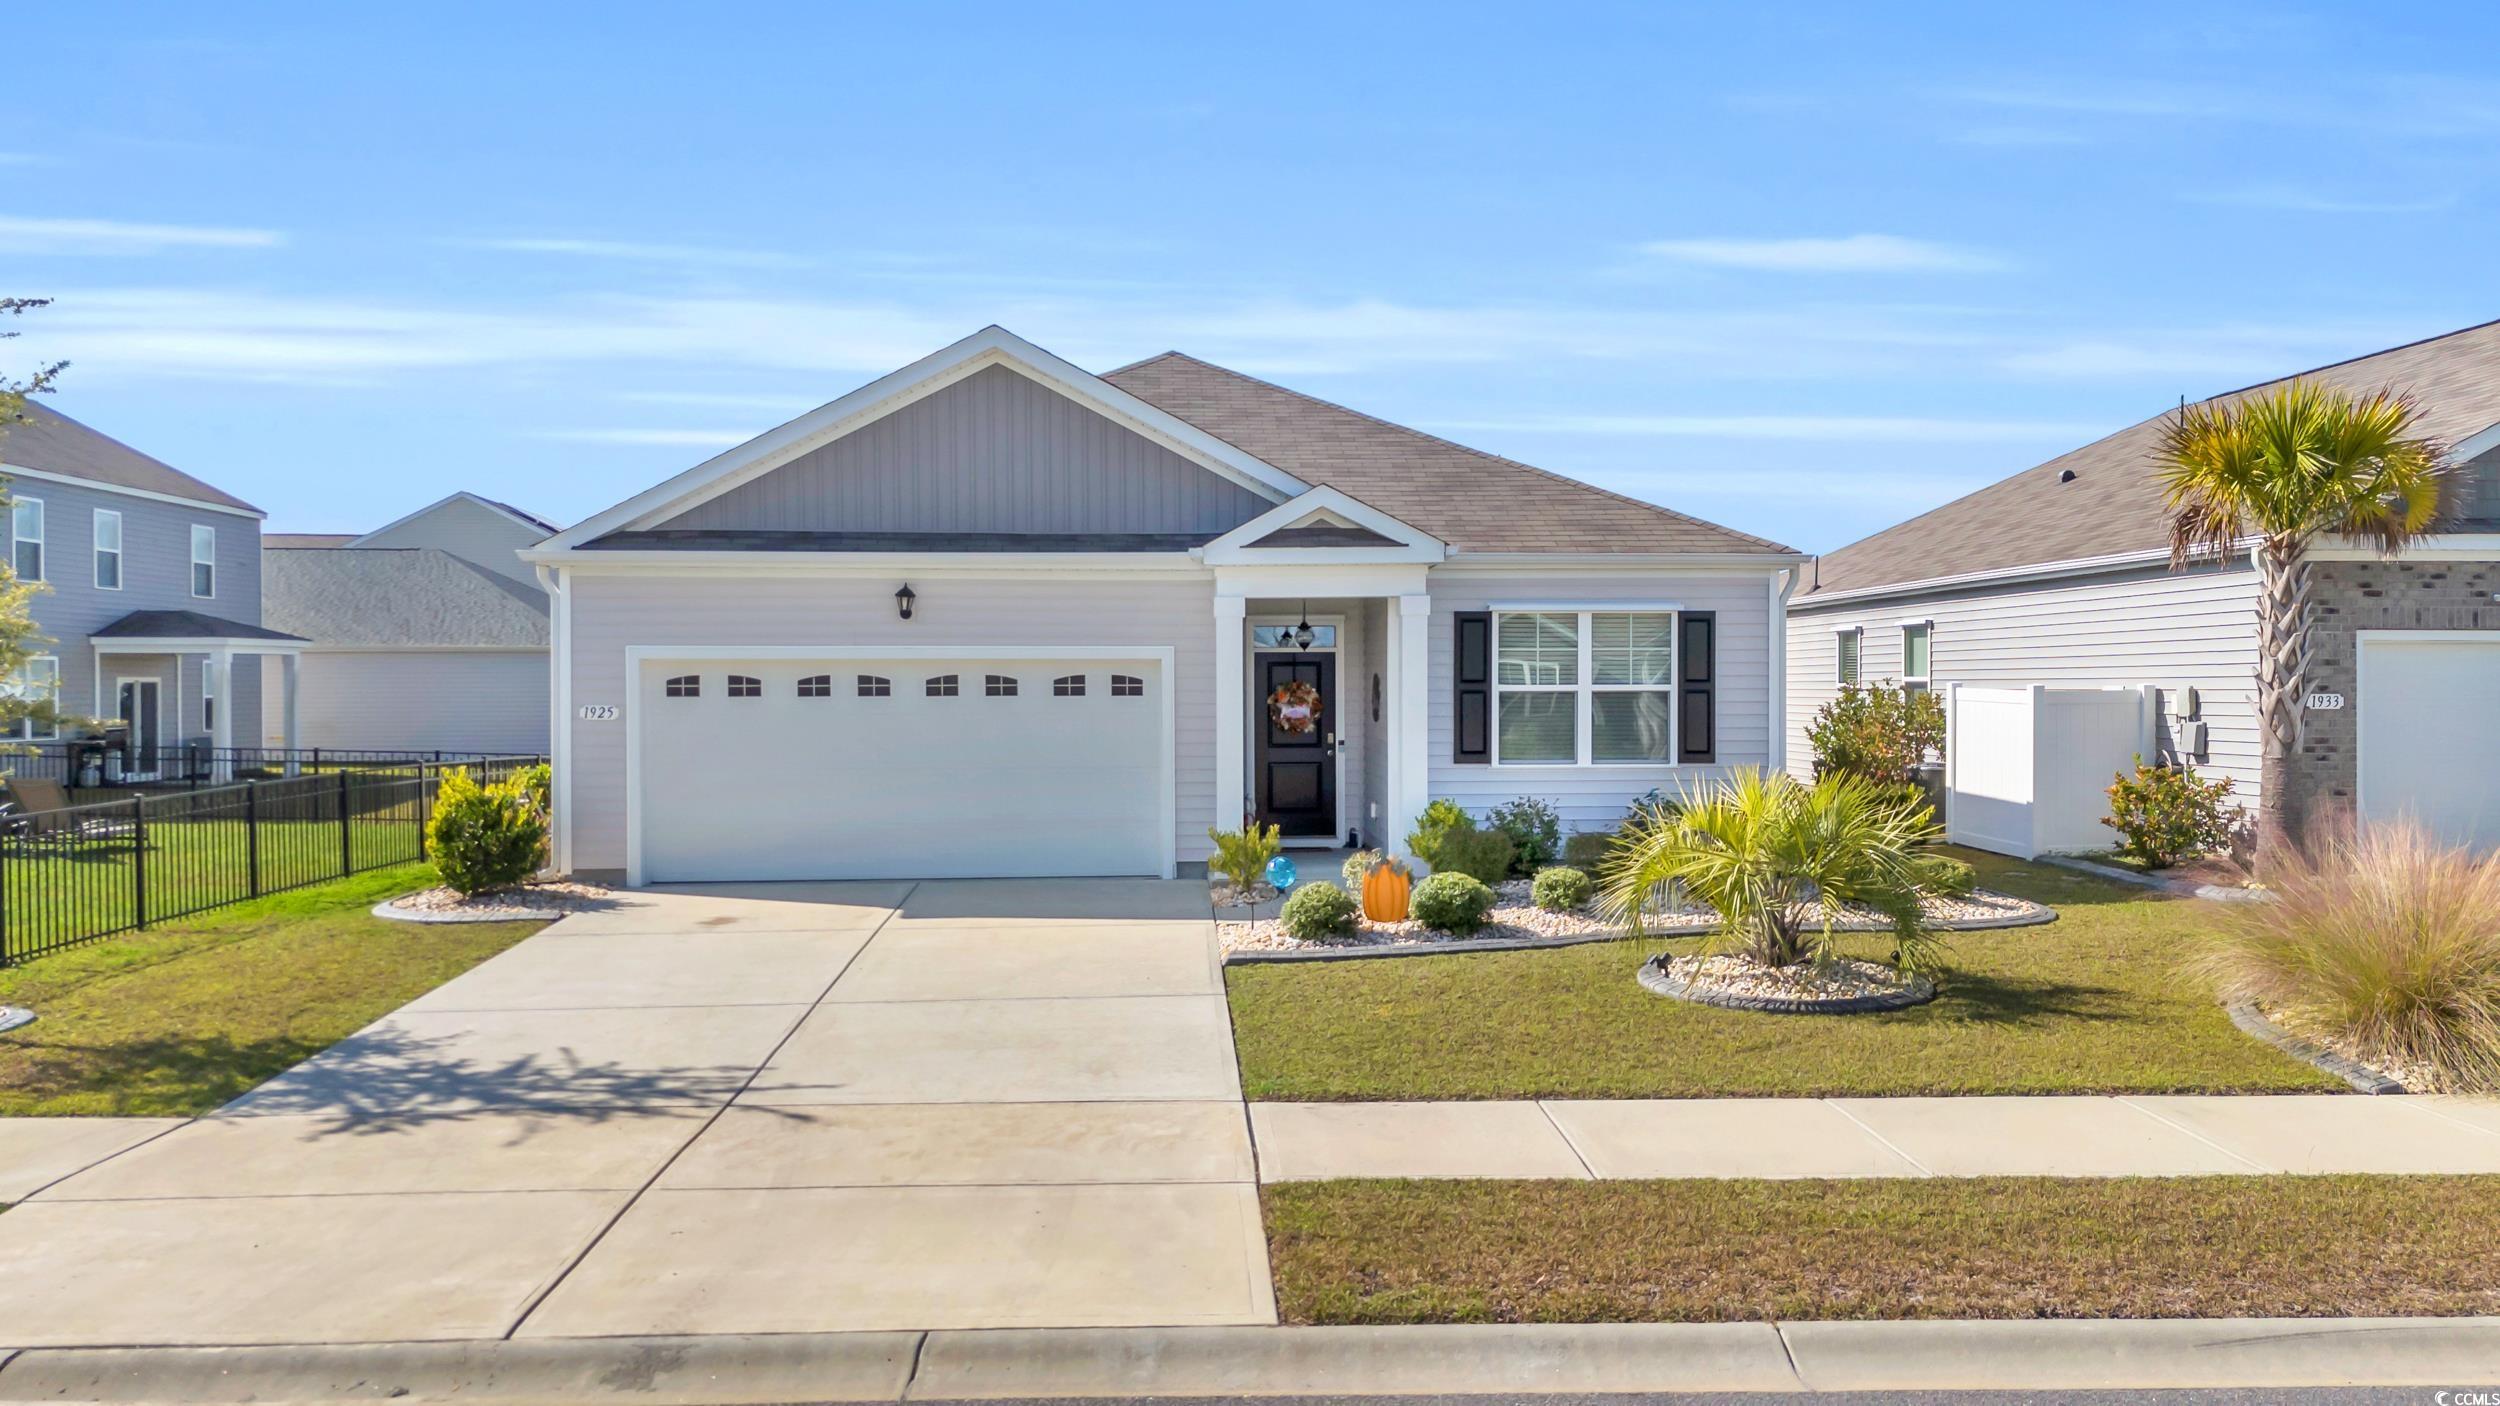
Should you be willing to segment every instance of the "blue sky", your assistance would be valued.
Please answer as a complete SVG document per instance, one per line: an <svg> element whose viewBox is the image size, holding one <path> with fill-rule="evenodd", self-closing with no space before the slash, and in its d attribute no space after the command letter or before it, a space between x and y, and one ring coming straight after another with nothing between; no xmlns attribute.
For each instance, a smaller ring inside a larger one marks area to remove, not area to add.
<svg viewBox="0 0 2500 1406"><path fill-rule="evenodd" d="M2495 317L2494 184L2500 173L2500 16L2487 7L1918 6L654 6L53 6L16 20L0 103L0 293L56 299L0 357L70 356L60 407L267 508L275 530L369 527L462 487L568 522L993 320L1096 370L1171 347L1814 551L1835 547L2173 402Z"/></svg>

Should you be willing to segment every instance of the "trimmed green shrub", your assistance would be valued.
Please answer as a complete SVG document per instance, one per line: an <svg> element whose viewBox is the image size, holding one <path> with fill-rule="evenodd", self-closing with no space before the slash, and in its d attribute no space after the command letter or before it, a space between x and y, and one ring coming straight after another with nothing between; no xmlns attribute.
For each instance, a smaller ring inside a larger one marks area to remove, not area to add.
<svg viewBox="0 0 2500 1406"><path fill-rule="evenodd" d="M2161 868L2229 846L2236 808L2228 806L2234 783L2227 777L2206 781L2186 767L2147 766L2138 755L2133 777L2117 773L2108 792L2112 813L2100 821L2120 833L2122 851L2151 868Z"/></svg>
<svg viewBox="0 0 2500 1406"><path fill-rule="evenodd" d="M1513 868L1515 848L1510 836L1499 830L1479 830L1472 827L1453 831L1444 836L1439 847L1440 859L1434 870L1465 874L1486 885L1498 885L1510 876Z"/></svg>
<svg viewBox="0 0 2500 1406"><path fill-rule="evenodd" d="M1382 851L1373 849L1356 850L1341 866L1341 873L1346 887L1350 890L1358 890L1364 878L1373 866L1381 862L1385 856Z"/></svg>
<svg viewBox="0 0 2500 1406"><path fill-rule="evenodd" d="M1444 867L1438 857L1442 840L1453 831L1475 829L1475 823L1463 808L1445 798L1430 801L1408 837L1408 849L1430 867L1437 869Z"/></svg>
<svg viewBox="0 0 2500 1406"><path fill-rule="evenodd" d="M1344 889L1324 881L1317 881L1295 889L1281 907L1280 921L1286 932L1297 940L1310 941L1349 936L1356 932L1359 902Z"/></svg>
<svg viewBox="0 0 2500 1406"><path fill-rule="evenodd" d="M1494 892L1482 882L1466 873L1452 871L1432 874L1413 890L1410 914L1428 928L1457 935L1469 935L1485 927L1496 900Z"/></svg>
<svg viewBox="0 0 2500 1406"><path fill-rule="evenodd" d="M1532 898L1537 907L1546 911L1561 913L1575 910L1588 901L1595 887L1589 875L1576 868L1564 867L1549 867L1535 874L1532 886Z"/></svg>
<svg viewBox="0 0 2500 1406"><path fill-rule="evenodd" d="M520 792L524 801L537 813L543 816L551 815L551 793L552 775L550 765L542 762L525 767L513 773L510 779Z"/></svg>
<svg viewBox="0 0 2500 1406"><path fill-rule="evenodd" d="M1262 828L1252 822L1239 830L1226 831L1210 828L1207 833L1216 851L1208 861L1210 872L1223 876L1237 889L1245 892L1262 880L1268 864L1282 852L1280 826L1272 825Z"/></svg>
<svg viewBox="0 0 2500 1406"><path fill-rule="evenodd" d="M1972 866L1963 861L1942 854L1922 854L1913 861L1913 870L1922 892L1950 898L1966 897L1975 887L1976 877Z"/></svg>
<svg viewBox="0 0 2500 1406"><path fill-rule="evenodd" d="M1553 864L1559 855L1561 846L1559 817L1549 802L1533 797L1519 797L1493 808L1487 815L1488 827L1509 836L1514 847L1510 874L1515 877L1525 877Z"/></svg>
<svg viewBox="0 0 2500 1406"><path fill-rule="evenodd" d="M426 831L428 853L444 883L465 895L509 886L531 877L544 863L548 831L543 809L531 801L518 777L492 786L480 786L463 767L442 772Z"/></svg>
<svg viewBox="0 0 2500 1406"><path fill-rule="evenodd" d="M1819 709L1806 733L1815 757L1817 776L1838 773L1890 784L1907 782L1929 754L1942 755L1946 729L1942 701L1933 691L1885 683L1843 686L1836 697Z"/></svg>
<svg viewBox="0 0 2500 1406"><path fill-rule="evenodd" d="M1587 831L1573 834L1565 839L1562 855L1563 864L1595 877L1618 840L1618 833L1610 831Z"/></svg>

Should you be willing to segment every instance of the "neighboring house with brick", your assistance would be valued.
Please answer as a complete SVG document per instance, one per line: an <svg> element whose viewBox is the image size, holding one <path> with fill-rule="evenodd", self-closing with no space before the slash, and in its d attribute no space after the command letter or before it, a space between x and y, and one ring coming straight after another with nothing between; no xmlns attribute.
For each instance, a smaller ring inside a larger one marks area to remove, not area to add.
<svg viewBox="0 0 2500 1406"><path fill-rule="evenodd" d="M303 745L325 749L543 753L549 742L549 600L519 552L557 531L554 526L505 504L462 491L367 534L269 534L264 540L262 571L266 617L304 639L297 729ZM282 725L274 710L263 720L270 731Z"/></svg>
<svg viewBox="0 0 2500 1406"><path fill-rule="evenodd" d="M110 761L114 774L137 779L212 776L230 761L218 750L260 742L263 659L279 659L268 688L273 743L287 741L284 678L300 640L263 624L259 508L38 402L26 406L27 420L0 433L0 476L7 482L11 565L19 579L44 583L30 610L40 633L49 637L15 686L55 693L65 715L124 722ZM47 744L62 739L28 720L17 725L18 740ZM28 770L60 775L62 749L46 747L51 761L26 763Z"/></svg>
<svg viewBox="0 0 2500 1406"><path fill-rule="evenodd" d="M2159 415L1820 558L1789 606L1789 766L1803 775L1813 765L1804 730L1845 679L2001 685L2156 685L2161 691L2160 744L2166 756L2233 779L2239 799L2254 803L2260 783L2261 735L2254 708L2256 574L2245 560L2172 571L2156 454L2167 415ZM2462 473L2446 520L2428 542L2391 560L2355 543L2322 542L2311 554L2318 630L2306 688L2324 706L2306 712L2304 747L2289 769L2293 805L2303 813L2388 818L2411 811L2453 838L2500 846L2500 323L2489 323L2299 374L2356 393L2392 388L2418 398L2423 431L2448 446Z"/></svg>

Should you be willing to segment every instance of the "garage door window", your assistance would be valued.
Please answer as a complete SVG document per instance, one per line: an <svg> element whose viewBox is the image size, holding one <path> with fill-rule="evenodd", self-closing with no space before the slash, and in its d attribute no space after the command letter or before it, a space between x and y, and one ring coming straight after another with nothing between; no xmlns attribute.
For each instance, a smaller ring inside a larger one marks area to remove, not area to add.
<svg viewBox="0 0 2500 1406"><path fill-rule="evenodd" d="M805 677L799 680L797 688L798 697L806 698L829 698L832 692L831 675L817 675Z"/></svg>
<svg viewBox="0 0 2500 1406"><path fill-rule="evenodd" d="M856 676L856 695L865 698L882 698L891 696L891 684L889 679L881 676L863 674Z"/></svg>
<svg viewBox="0 0 2500 1406"><path fill-rule="evenodd" d="M701 692L699 676L693 675L673 676L666 680L664 690L666 698L692 698L699 697Z"/></svg>
<svg viewBox="0 0 2500 1406"><path fill-rule="evenodd" d="M1059 677L1053 681L1053 695L1059 697L1083 697L1086 693L1086 679L1083 674Z"/></svg>
<svg viewBox="0 0 2500 1406"><path fill-rule="evenodd" d="M754 677L731 674L727 680L727 696L734 698L759 698L763 695L761 681Z"/></svg>
<svg viewBox="0 0 2500 1406"><path fill-rule="evenodd" d="M1142 697L1144 693L1142 678L1120 674L1113 674L1111 682L1111 696L1116 697Z"/></svg>
<svg viewBox="0 0 2500 1406"><path fill-rule="evenodd" d="M1013 697L1018 695L1018 682L1013 676L987 675L985 679L985 695L991 697Z"/></svg>
<svg viewBox="0 0 2500 1406"><path fill-rule="evenodd" d="M925 684L925 694L930 697L954 697L958 695L958 676L949 674L931 677Z"/></svg>

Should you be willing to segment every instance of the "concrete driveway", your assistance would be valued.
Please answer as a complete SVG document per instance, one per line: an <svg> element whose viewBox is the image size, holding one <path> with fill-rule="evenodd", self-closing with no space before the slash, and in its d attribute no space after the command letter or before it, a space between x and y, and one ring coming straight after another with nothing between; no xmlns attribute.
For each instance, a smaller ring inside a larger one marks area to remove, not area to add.
<svg viewBox="0 0 2500 1406"><path fill-rule="evenodd" d="M228 1106L51 1184L0 1219L0 1346L283 1343L521 1336L770 1333L885 1329L1273 1323L1250 1143L1202 883L1136 881L694 886L624 895L615 909L568 918Z"/></svg>

